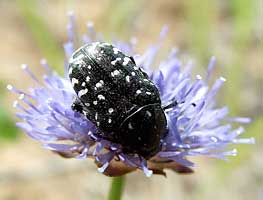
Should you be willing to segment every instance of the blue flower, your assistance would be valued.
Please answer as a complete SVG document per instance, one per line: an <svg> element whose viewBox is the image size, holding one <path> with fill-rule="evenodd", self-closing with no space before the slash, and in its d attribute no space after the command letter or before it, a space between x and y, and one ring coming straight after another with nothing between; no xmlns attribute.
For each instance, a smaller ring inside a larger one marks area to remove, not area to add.
<svg viewBox="0 0 263 200"><path fill-rule="evenodd" d="M202 155L224 159L228 156L236 156L236 150L226 151L229 145L235 143L254 143L254 138L240 139L240 135L245 130L241 127L233 129L231 123L250 123L250 118L232 118L228 116L228 107L216 107L215 95L225 81L222 76L217 80L210 89L207 83L213 70L215 60L213 56L203 79L199 74L193 78L191 72L191 65L183 66L182 62L176 57L176 50L172 50L169 56L153 71L153 62L160 49L160 45L167 29L165 27L160 34L160 40L142 55L136 55L135 50L136 42L133 38L130 42L111 41L119 49L129 55L133 55L137 64L145 70L159 89L163 106L167 105L176 99L177 104L166 110L169 131L166 137L162 139L162 149L155 156L148 160L137 155L123 154L121 145L106 140L96 135L96 126L80 114L71 109L72 102L76 95L68 78L68 64L66 63L65 77L61 77L49 67L45 59L40 62L46 71L42 81L32 73L25 64L21 68L39 85L26 92L22 91L10 85L6 88L19 95L18 100L14 102L13 106L18 109L17 116L21 121L16 124L21 128L31 137L43 143L44 147L64 157L83 159L89 157L94 158L100 172L110 176L118 176L137 169L143 170L147 177L153 173L165 175L164 169L169 168L181 173L190 173L194 165L187 157ZM64 46L67 61L77 47L76 40L76 32L74 16L71 12L68 26L69 40ZM83 44L104 40L95 32L92 23L87 23L88 34L83 36Z"/></svg>

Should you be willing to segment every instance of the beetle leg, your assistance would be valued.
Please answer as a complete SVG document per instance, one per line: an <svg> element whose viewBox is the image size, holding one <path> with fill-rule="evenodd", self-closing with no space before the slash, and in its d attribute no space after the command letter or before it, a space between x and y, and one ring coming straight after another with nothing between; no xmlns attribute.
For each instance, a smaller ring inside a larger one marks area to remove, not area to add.
<svg viewBox="0 0 263 200"><path fill-rule="evenodd" d="M136 63L133 57L131 55L130 57L131 61L136 65Z"/></svg>
<svg viewBox="0 0 263 200"><path fill-rule="evenodd" d="M166 105L163 105L162 108L164 110L166 110L170 108L174 107L178 105L178 102L175 100L170 102Z"/></svg>
<svg viewBox="0 0 263 200"><path fill-rule="evenodd" d="M73 102L71 106L72 109L77 112L82 113L83 113L83 110L84 106L80 99L77 97L76 97Z"/></svg>

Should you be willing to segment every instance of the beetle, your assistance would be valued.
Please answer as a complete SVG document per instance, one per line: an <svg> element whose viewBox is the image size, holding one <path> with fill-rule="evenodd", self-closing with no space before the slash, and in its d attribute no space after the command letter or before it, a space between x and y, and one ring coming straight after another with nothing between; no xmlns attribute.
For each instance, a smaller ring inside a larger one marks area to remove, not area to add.
<svg viewBox="0 0 263 200"><path fill-rule="evenodd" d="M164 111L165 108L169 108L169 105L162 109L160 95L158 89L145 72L141 68L137 66L133 58L126 55L114 46L108 43L99 42L84 45L74 52L69 61L69 77L73 88L76 94L76 97L71 106L73 110L79 112L96 125L98 131L96 134L102 138L121 145L124 154L136 154L146 159L148 159L155 155L161 148L161 141L165 136L168 130L166 117Z"/></svg>

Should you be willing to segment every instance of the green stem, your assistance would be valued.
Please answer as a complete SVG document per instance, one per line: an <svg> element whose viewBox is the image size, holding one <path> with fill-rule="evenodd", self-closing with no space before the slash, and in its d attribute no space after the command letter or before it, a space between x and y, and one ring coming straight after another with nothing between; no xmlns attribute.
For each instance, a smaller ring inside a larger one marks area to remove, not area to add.
<svg viewBox="0 0 263 200"><path fill-rule="evenodd" d="M125 177L123 176L119 176L121 177L116 177L112 178L111 188L110 189L109 193L108 200L120 200L121 198L122 192L124 187Z"/></svg>

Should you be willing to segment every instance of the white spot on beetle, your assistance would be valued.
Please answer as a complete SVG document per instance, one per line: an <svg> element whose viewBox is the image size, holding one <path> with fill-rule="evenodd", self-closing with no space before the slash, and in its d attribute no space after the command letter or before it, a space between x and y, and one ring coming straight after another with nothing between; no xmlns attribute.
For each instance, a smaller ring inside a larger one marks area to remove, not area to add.
<svg viewBox="0 0 263 200"><path fill-rule="evenodd" d="M110 62L112 63L110 64L115 65L117 61L121 61L121 58L119 57L117 58L115 58L117 59Z"/></svg>
<svg viewBox="0 0 263 200"><path fill-rule="evenodd" d="M99 88L103 86L101 82L97 82L99 83L96 83L96 87Z"/></svg>
<svg viewBox="0 0 263 200"><path fill-rule="evenodd" d="M97 105L98 102L97 101L93 101L93 104L96 105Z"/></svg>
<svg viewBox="0 0 263 200"><path fill-rule="evenodd" d="M84 95L88 92L88 91L87 87L86 89L80 90L78 93L78 97L80 97Z"/></svg>
<svg viewBox="0 0 263 200"><path fill-rule="evenodd" d="M133 70L138 70L140 69L136 66L132 67L135 69Z"/></svg>
<svg viewBox="0 0 263 200"><path fill-rule="evenodd" d="M91 69L92 68L91 65L87 65L89 66L86 68Z"/></svg>
<svg viewBox="0 0 263 200"><path fill-rule="evenodd" d="M78 84L79 83L78 79L74 78L73 77L71 81L74 88L75 84Z"/></svg>
<svg viewBox="0 0 263 200"><path fill-rule="evenodd" d="M86 78L86 82L89 82L90 81L90 77L88 75Z"/></svg>
<svg viewBox="0 0 263 200"><path fill-rule="evenodd" d="M147 91L146 93L147 95L151 95L152 93Z"/></svg>
<svg viewBox="0 0 263 200"><path fill-rule="evenodd" d="M98 113L96 111L95 116L95 120L99 119L98 118Z"/></svg>
<svg viewBox="0 0 263 200"><path fill-rule="evenodd" d="M100 94L99 96L98 94L98 99L101 100L105 100L105 97L104 96Z"/></svg>
<svg viewBox="0 0 263 200"><path fill-rule="evenodd" d="M120 73L120 71L118 70L113 70L115 71L111 72L111 76L113 77L119 75Z"/></svg>
<svg viewBox="0 0 263 200"><path fill-rule="evenodd" d="M130 76L126 76L125 79L126 77L126 82L128 82L129 84L130 80Z"/></svg>
<svg viewBox="0 0 263 200"><path fill-rule="evenodd" d="M72 74L73 69L74 68L70 67L68 73L71 74Z"/></svg>
<svg viewBox="0 0 263 200"><path fill-rule="evenodd" d="M152 113L151 112L147 110L146 113L150 118L152 115Z"/></svg>
<svg viewBox="0 0 263 200"><path fill-rule="evenodd" d="M112 119L110 117L108 120L109 125L111 122L112 124Z"/></svg>
<svg viewBox="0 0 263 200"><path fill-rule="evenodd" d="M134 76L136 75L135 72L131 72L131 75Z"/></svg>
<svg viewBox="0 0 263 200"><path fill-rule="evenodd" d="M83 81L81 85L84 87L86 85L85 81L84 83Z"/></svg>
<svg viewBox="0 0 263 200"><path fill-rule="evenodd" d="M143 81L148 82L150 81L147 79L143 79Z"/></svg>
<svg viewBox="0 0 263 200"><path fill-rule="evenodd" d="M96 122L97 126L100 126L100 122Z"/></svg>
<svg viewBox="0 0 263 200"><path fill-rule="evenodd" d="M109 108L108 111L109 113L113 113L114 109L113 108Z"/></svg>
<svg viewBox="0 0 263 200"><path fill-rule="evenodd" d="M131 58L125 57L124 58L123 66L125 66L129 63L130 59Z"/></svg>
<svg viewBox="0 0 263 200"><path fill-rule="evenodd" d="M129 123L128 126L129 129L133 129L133 127L131 123Z"/></svg>
<svg viewBox="0 0 263 200"><path fill-rule="evenodd" d="M114 54L118 54L119 50L120 49L114 48L113 47Z"/></svg>
<svg viewBox="0 0 263 200"><path fill-rule="evenodd" d="M143 93L140 91L142 90L137 90L136 93L137 94Z"/></svg>
<svg viewBox="0 0 263 200"><path fill-rule="evenodd" d="M85 106L89 107L90 105L90 103L85 103Z"/></svg>

